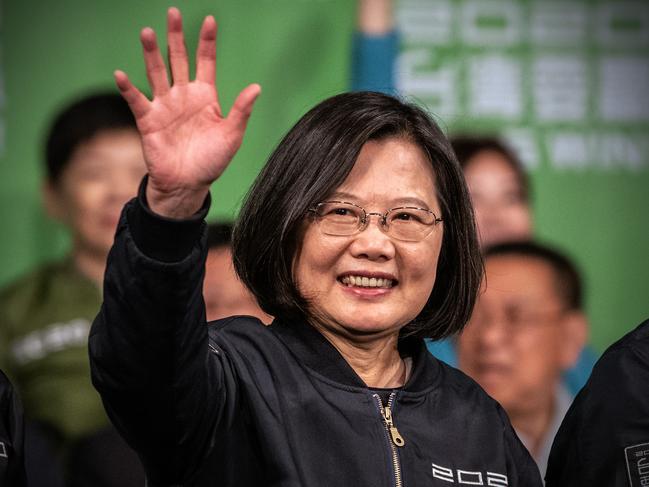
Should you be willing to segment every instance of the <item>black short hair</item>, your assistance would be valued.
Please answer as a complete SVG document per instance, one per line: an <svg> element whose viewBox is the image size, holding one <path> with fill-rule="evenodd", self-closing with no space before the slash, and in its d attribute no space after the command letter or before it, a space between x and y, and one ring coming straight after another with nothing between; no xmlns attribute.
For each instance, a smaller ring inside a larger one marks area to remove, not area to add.
<svg viewBox="0 0 649 487"><path fill-rule="evenodd" d="M575 263L564 253L549 245L531 241L524 241L520 242L504 242L487 248L484 253L485 262L491 257L500 256L518 256L538 260L548 265L555 274L555 282L557 294L569 310L579 311L583 309L583 285L580 273Z"/></svg>
<svg viewBox="0 0 649 487"><path fill-rule="evenodd" d="M216 249L222 247L231 247L233 223L220 221L207 224L207 243L208 249Z"/></svg>
<svg viewBox="0 0 649 487"><path fill-rule="evenodd" d="M420 108L384 94L371 92L357 92L337 95L320 103L303 116L281 141L258 176L247 196L234 231L233 248L235 267L242 280L254 294L265 312L276 317L310 317L309 304L298 292L293 277L293 261L301 241L301 232L309 209L323 200L345 181L366 141L402 136L418 145L428 157L436 177L437 194L444 220L444 231L436 281L427 303L416 319L402 330L402 334L438 339L460 331L470 317L482 276L482 261L475 228L473 213L463 174L446 137L436 123Z"/></svg>
<svg viewBox="0 0 649 487"><path fill-rule="evenodd" d="M528 175L516 152L499 137L489 135L457 134L450 137L450 141L457 158L463 169L466 169L470 164L472 160L478 153L486 151L492 151L500 154L515 173L521 190L521 199L527 203L530 201L530 187Z"/></svg>
<svg viewBox="0 0 649 487"><path fill-rule="evenodd" d="M51 183L57 183L75 150L80 144L89 140L100 132L119 129L137 129L135 120L127 104L119 94L108 92L101 92L88 95L74 101L63 108L54 119L49 131L46 141L45 154L47 177Z"/></svg>

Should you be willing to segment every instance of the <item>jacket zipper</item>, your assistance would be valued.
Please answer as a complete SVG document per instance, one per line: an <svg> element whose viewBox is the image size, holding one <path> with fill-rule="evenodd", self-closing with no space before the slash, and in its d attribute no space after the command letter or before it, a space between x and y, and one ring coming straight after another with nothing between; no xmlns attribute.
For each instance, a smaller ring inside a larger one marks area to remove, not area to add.
<svg viewBox="0 0 649 487"><path fill-rule="evenodd" d="M389 397L387 406L384 407L380 397L378 394L373 394L378 406L389 441L391 449L393 466L395 478L395 487L403 487L401 468L396 447L404 447L405 441L394 424L392 413L392 405L396 396L396 392L392 392Z"/></svg>

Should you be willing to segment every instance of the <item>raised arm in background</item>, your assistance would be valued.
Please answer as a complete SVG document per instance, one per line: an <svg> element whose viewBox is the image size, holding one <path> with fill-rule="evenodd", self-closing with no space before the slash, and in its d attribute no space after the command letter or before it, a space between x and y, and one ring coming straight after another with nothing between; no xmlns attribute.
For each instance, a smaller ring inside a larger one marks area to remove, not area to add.
<svg viewBox="0 0 649 487"><path fill-rule="evenodd" d="M393 12L393 0L358 0L357 7L357 31L354 37L352 53L352 91L377 91L391 94L395 93L394 70L398 46L398 38L395 28Z"/></svg>

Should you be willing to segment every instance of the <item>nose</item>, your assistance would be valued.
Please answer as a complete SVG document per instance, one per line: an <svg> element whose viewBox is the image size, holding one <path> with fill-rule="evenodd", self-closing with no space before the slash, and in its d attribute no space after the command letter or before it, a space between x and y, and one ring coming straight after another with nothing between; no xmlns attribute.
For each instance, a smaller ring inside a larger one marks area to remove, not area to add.
<svg viewBox="0 0 649 487"><path fill-rule="evenodd" d="M473 328L474 338L483 349L491 349L501 346L508 338L507 328L502 320L494 316L483 316L478 323L473 323Z"/></svg>
<svg viewBox="0 0 649 487"><path fill-rule="evenodd" d="M353 237L354 239L350 246L350 250L354 257L380 261L383 260L389 260L395 257L395 248L394 243L385 231L384 222L384 216L379 213L367 213L365 223L361 231ZM372 226L371 217L377 215L377 224Z"/></svg>
<svg viewBox="0 0 649 487"><path fill-rule="evenodd" d="M377 212L365 212L365 221L362 227L361 231L368 227L371 223L371 217L376 215L377 219L377 224L380 229L385 233L387 232L386 219L385 215Z"/></svg>
<svg viewBox="0 0 649 487"><path fill-rule="evenodd" d="M136 196L138 187L140 181L133 175L125 171L115 171L111 174L110 189L110 195L113 200L121 205L125 204L127 201Z"/></svg>

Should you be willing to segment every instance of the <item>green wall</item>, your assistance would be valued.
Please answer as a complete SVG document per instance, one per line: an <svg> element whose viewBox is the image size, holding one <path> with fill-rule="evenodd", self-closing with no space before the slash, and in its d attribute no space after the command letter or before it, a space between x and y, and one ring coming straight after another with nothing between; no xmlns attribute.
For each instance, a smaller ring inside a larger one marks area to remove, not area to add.
<svg viewBox="0 0 649 487"><path fill-rule="evenodd" d="M599 350L649 315L649 109L647 85L640 86L649 54L649 4L643 1L630 2L632 15L606 15L616 1L562 0L400 0L397 12L404 29L404 53L415 53L415 57L400 59L398 80L405 92L427 105L451 129L503 130L524 155L533 179L537 235L570 251L585 273L588 289L588 308L592 321L592 340ZM0 103L0 221L4 230L0 243L0 285L40 262L63 254L67 244L63 231L44 217L38 196L42 172L42 143L49 120L59 107L75 96L91 89L112 87L112 70L124 69L140 87L146 87L138 41L139 28L149 24L163 37L167 2L152 0L145 2L60 0L56 2L0 0L0 77L5 88ZM228 108L239 89L251 82L259 82L263 88L241 152L215 188L212 217L235 215L243 195L271 150L296 119L315 103L349 87L349 50L356 6L352 0L194 0L175 2L183 11L190 53L203 15L214 14L219 23L218 76L222 102ZM489 100L475 100L477 75L483 76L481 94L505 82L480 69L479 56L495 54L520 66L520 93L507 92L495 105L512 108L512 97L519 96L520 110L495 114ZM630 56L640 72L618 79L619 90L604 91L609 96L621 98L603 111L600 101L604 79L602 59L626 59ZM556 93L555 106L586 110L583 117L566 121L544 120L536 100L538 73ZM537 43L534 23L540 3L559 9L558 44ZM633 114L632 120L606 120L600 112L626 106ZM564 69L536 63L540 56L578 59ZM421 91L406 82L428 77L442 92ZM557 136L567 136L569 159L557 153ZM466 22L475 22L479 29L467 35ZM599 34L608 24L612 32L604 41ZM573 39L561 39L562 32L573 31ZM474 15L475 4L487 9ZM572 102L578 96L586 97L582 104Z"/></svg>

